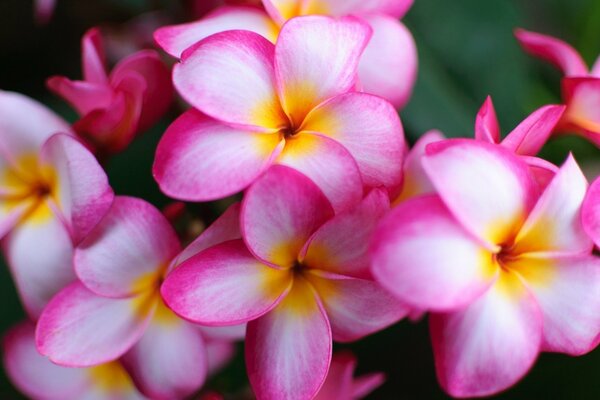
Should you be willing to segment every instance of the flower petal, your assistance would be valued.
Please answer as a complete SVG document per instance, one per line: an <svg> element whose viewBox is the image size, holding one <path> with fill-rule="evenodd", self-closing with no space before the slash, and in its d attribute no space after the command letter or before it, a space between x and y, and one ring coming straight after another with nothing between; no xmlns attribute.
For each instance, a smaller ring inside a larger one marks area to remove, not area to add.
<svg viewBox="0 0 600 400"><path fill-rule="evenodd" d="M500 142L500 127L492 100L490 96L488 96L479 111L476 117L475 128L475 137L476 139L496 144Z"/></svg>
<svg viewBox="0 0 600 400"><path fill-rule="evenodd" d="M36 342L38 350L59 365L84 367L96 365L117 359L130 349L142 336L152 315L158 299L155 295L143 295L125 299L112 299L98 296L87 289L79 282L75 282L56 295L44 310L38 322L36 332Z"/></svg>
<svg viewBox="0 0 600 400"><path fill-rule="evenodd" d="M26 219L20 222L4 240L3 249L20 297L29 316L35 320L52 297L67 285L76 279L73 269L72 259L73 255L73 244L67 228L59 216L53 210L49 201L42 201L28 215Z"/></svg>
<svg viewBox="0 0 600 400"><path fill-rule="evenodd" d="M207 357L206 348L202 336L196 327L180 319L169 310L162 303L158 308L155 316L146 329L142 338L123 356L123 363L142 392L150 398L157 399L176 399L185 398L198 391L205 381L207 373Z"/></svg>
<svg viewBox="0 0 600 400"><path fill-rule="evenodd" d="M271 163L271 158L276 156L281 140L279 135L252 132L230 127L202 114L195 110L190 110L177 119L168 129L158 146L153 168L153 173L163 192L172 197L194 201L204 201L222 198L242 190L256 179Z"/></svg>
<svg viewBox="0 0 600 400"><path fill-rule="evenodd" d="M567 76L584 76L588 74L587 66L577 51L568 44L561 40L545 35L520 29L516 29L514 34L526 52L550 62L560 69Z"/></svg>
<svg viewBox="0 0 600 400"><path fill-rule="evenodd" d="M212 326L235 325L259 317L277 305L289 290L291 275L286 271L281 271L267 266L258 261L247 249L241 239L222 243L206 250L189 259L171 272L167 277L161 288L162 296L170 308L183 317L199 324Z"/></svg>
<svg viewBox="0 0 600 400"><path fill-rule="evenodd" d="M568 103L568 108L565 113L564 118L570 125L574 125L576 129L589 131L595 133L600 132L600 113L599 109L600 103L600 78L568 78L562 80L562 86L563 98L567 99Z"/></svg>
<svg viewBox="0 0 600 400"><path fill-rule="evenodd" d="M369 269L370 263L368 248L369 241L379 221L389 209L389 199L386 192L381 189L373 189L356 208L339 214L322 225L315 233L309 241L303 263L310 267L343 275L361 278L370 278L371 274Z"/></svg>
<svg viewBox="0 0 600 400"><path fill-rule="evenodd" d="M291 267L297 261L303 247L310 237L322 224L333 216L333 210L321 191L306 177L298 172L282 166L274 166L268 171L252 186L248 190L242 203L241 222L243 237L249 248L257 257L276 266Z"/></svg>
<svg viewBox="0 0 600 400"><path fill-rule="evenodd" d="M253 32L236 30L218 33L204 39L183 53L181 63L176 65L173 72L173 81L180 94L194 107L216 119L247 128L273 131L287 126L288 122L281 108L275 87L274 56L274 45L263 37Z"/></svg>
<svg viewBox="0 0 600 400"><path fill-rule="evenodd" d="M543 350L578 355L584 354L594 349L600 340L598 333L600 329L600 258L589 255L584 256L544 258L523 257L511 263L510 267L523 277L526 285L535 297L543 315Z"/></svg>
<svg viewBox="0 0 600 400"><path fill-rule="evenodd" d="M284 300L274 309L260 318L248 324L246 343L246 361L249 379L257 398L268 400L277 400L285 398L311 399L316 395L325 380L331 359L332 343L331 332L327 318L311 286L301 278L295 278L292 290Z"/></svg>
<svg viewBox="0 0 600 400"><path fill-rule="evenodd" d="M384 373L372 373L365 375L361 376L355 379L352 386L353 399L361 399L367 396L376 389L384 383L386 378Z"/></svg>
<svg viewBox="0 0 600 400"><path fill-rule="evenodd" d="M446 310L455 309L470 303L488 288L497 275L497 268L492 261L492 254L476 241L456 220L437 196L422 196L403 202L384 218L375 232L371 241L372 271L379 283L402 300L418 309Z"/></svg>
<svg viewBox="0 0 600 400"><path fill-rule="evenodd" d="M371 35L371 29L368 24L354 17L335 19L323 16L308 16L290 20L283 26L275 48L275 70L279 95L284 109L294 127L300 127L307 113L328 98L350 91L356 85L358 63Z"/></svg>
<svg viewBox="0 0 600 400"><path fill-rule="evenodd" d="M405 158L404 163L403 183L400 195L394 200L393 204L395 205L409 198L424 194L433 193L435 190L424 169L422 163L422 158L425 154L426 147L431 143L444 140L445 138L442 132L435 130L428 131L419 138Z"/></svg>
<svg viewBox="0 0 600 400"><path fill-rule="evenodd" d="M320 105L309 113L303 124L303 130L322 134L331 138L342 144L350 153L356 161L365 184L374 187L382 185L390 189L399 186L402 176L402 161L405 144L403 128L397 113L391 104L379 97L363 93L347 93L333 98Z"/></svg>
<svg viewBox="0 0 600 400"><path fill-rule="evenodd" d="M574 158L570 155L566 161L554 177L547 187L516 237L512 250L515 254L532 253L559 253L582 254L589 253L592 248L592 243L585 233L581 220L581 208L587 189L587 181Z"/></svg>
<svg viewBox="0 0 600 400"><path fill-rule="evenodd" d="M545 144L557 125L563 114L566 107L561 105L549 105L541 108L535 111L524 120L502 141L502 145L517 154L527 156L535 156Z"/></svg>
<svg viewBox="0 0 600 400"><path fill-rule="evenodd" d="M154 287L170 262L180 251L179 241L174 230L159 210L143 200L131 197L117 196L110 210L100 223L81 244L76 250L74 258L75 270L79 278L88 289L101 296L116 298L130 297Z"/></svg>
<svg viewBox="0 0 600 400"><path fill-rule="evenodd" d="M31 211L36 205L35 200L27 200L29 199L15 201L14 199L7 198L3 198L0 195L0 240L11 231L27 213Z"/></svg>
<svg viewBox="0 0 600 400"><path fill-rule="evenodd" d="M12 157L37 155L43 144L49 137L58 132L72 133L69 124L42 104L23 95L17 93L0 90L0 130L2 137L0 147ZM9 161L16 162L13 158Z"/></svg>
<svg viewBox="0 0 600 400"><path fill-rule="evenodd" d="M38 352L35 346L35 327L32 323L27 321L19 324L10 329L3 339L3 358L5 371L13 383L18 389L31 398L49 400L76 399L89 385L86 369L67 368L56 365Z"/></svg>
<svg viewBox="0 0 600 400"><path fill-rule="evenodd" d="M356 367L356 358L350 353L345 352L341 353L337 353L333 355L331 363L326 380L314 400L328 400L337 399L350 400L354 398L352 388L354 370Z"/></svg>
<svg viewBox="0 0 600 400"><path fill-rule="evenodd" d="M52 76L46 82L47 87L57 95L61 97L71 105L80 115L84 115L97 109L102 109L108 107L113 99L114 94L112 88L107 85L101 85L84 81L73 81L61 76Z"/></svg>
<svg viewBox="0 0 600 400"><path fill-rule="evenodd" d="M600 248L600 178L597 178L590 186L588 190L582 206L582 216L581 218L584 229L588 236L592 239L596 246Z"/></svg>
<svg viewBox="0 0 600 400"><path fill-rule="evenodd" d="M423 159L423 165L440 196L458 220L472 233L492 250L497 250L497 245L508 242L521 226L537 198L538 188L525 162L500 146L480 141L464 139L454 139L430 144L427 148L427 154Z"/></svg>
<svg viewBox="0 0 600 400"><path fill-rule="evenodd" d="M463 310L445 314L432 314L429 320L438 379L443 388L453 397L471 397L488 396L499 392L513 385L527 373L537 357L541 343L542 319L536 302L514 274L503 273L497 282L480 298Z"/></svg>
<svg viewBox="0 0 600 400"><path fill-rule="evenodd" d="M208 375L212 376L216 374L228 364L232 360L236 353L236 348L235 344L229 341L223 341L213 340L206 343L208 366Z"/></svg>
<svg viewBox="0 0 600 400"><path fill-rule="evenodd" d="M359 64L359 78L364 91L380 96L391 102L395 108L402 108L409 100L416 80L418 67L418 58L416 46L412 35L405 25L399 22L396 18L380 14L367 14L361 16L373 28L373 35L366 48Z"/></svg>
<svg viewBox="0 0 600 400"><path fill-rule="evenodd" d="M58 205L62 214L71 227L74 243L78 243L85 238L109 209L114 199L114 194L108 182L108 178L96 159L79 141L72 137L64 134L58 134L51 137L43 146L40 159L44 169L51 170L50 176L46 178L54 180L57 187L57 192L56 196Z"/></svg>
<svg viewBox="0 0 600 400"><path fill-rule="evenodd" d="M214 222L207 228L191 243L182 251L173 264L178 265L195 255L208 248L230 240L241 239L240 222L240 217L241 203L237 202L232 205Z"/></svg>
<svg viewBox="0 0 600 400"><path fill-rule="evenodd" d="M363 192L363 184L360 171L356 161L345 147L336 141L323 135L305 132L286 139L285 146L275 163L293 168L312 180L325 195L337 213L353 207L361 201Z"/></svg>
<svg viewBox="0 0 600 400"><path fill-rule="evenodd" d="M254 32L261 35L274 43L276 39L278 31L278 27L269 17L265 12L259 9L251 7L233 7L225 6L208 15L200 20L189 23L160 27L154 34L154 39L161 48L173 57L180 57L184 50L190 47L200 40L217 33L230 30L245 30Z"/></svg>
<svg viewBox="0 0 600 400"><path fill-rule="evenodd" d="M305 276L317 292L329 319L334 340L341 342L351 342L386 328L395 323L408 314L409 309L374 281L353 278L312 270Z"/></svg>
<svg viewBox="0 0 600 400"><path fill-rule="evenodd" d="M414 0L308 0L303 2L304 13L324 13L336 16L341 16L351 14L357 15L365 13L380 14L388 15L398 19L402 18L412 5Z"/></svg>

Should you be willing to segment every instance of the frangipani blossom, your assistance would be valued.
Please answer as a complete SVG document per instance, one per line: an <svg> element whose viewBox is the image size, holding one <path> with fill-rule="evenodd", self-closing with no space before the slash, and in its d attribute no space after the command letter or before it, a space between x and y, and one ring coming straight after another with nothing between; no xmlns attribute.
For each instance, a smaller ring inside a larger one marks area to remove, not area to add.
<svg viewBox="0 0 600 400"><path fill-rule="evenodd" d="M169 127L158 147L153 172L162 190L172 197L186 200L203 201L218 199L238 192L250 184L271 165L278 164L289 166L303 173L316 183L338 211L352 207L359 202L363 194L363 182L366 187L384 186L393 192L401 181L401 161L404 149L404 137L401 122L394 108L386 101L376 96L351 91L355 84L358 61L370 34L369 26L353 17L337 19L319 16L294 18L285 25L275 46L258 34L247 31L227 31L210 36L186 51L180 64L174 66L174 84L179 91L195 108L185 113Z"/></svg>
<svg viewBox="0 0 600 400"><path fill-rule="evenodd" d="M597 345L600 331L600 260L591 254L592 244L581 224L581 205L586 192L587 182L573 158L569 157L540 195L539 188L526 163L507 149L481 141L456 139L430 144L423 159L423 165L437 193L408 200L398 205L381 223L372 240L372 258L373 272L378 281L405 302L419 309L431 311L430 324L438 378L445 390L453 396L466 397L491 395L516 383L531 367L540 351L560 352L575 355L585 354Z"/></svg>
<svg viewBox="0 0 600 400"><path fill-rule="evenodd" d="M561 70L564 75L562 82L562 97L567 108L557 128L557 132L564 133L574 132L586 138L600 148L600 56L590 71L577 51L568 44L558 39L541 34L518 29L515 34L521 45L527 52L551 63Z"/></svg>
<svg viewBox="0 0 600 400"><path fill-rule="evenodd" d="M25 308L31 318L35 319L52 296L75 279L72 264L73 247L85 237L108 209L113 199L113 194L105 174L92 154L70 134L70 129L67 123L44 106L20 94L0 91L0 237L3 251Z"/></svg>
<svg viewBox="0 0 600 400"><path fill-rule="evenodd" d="M385 378L384 374L380 373L373 373L355 378L353 377L357 362L355 357L351 353L345 352L334 354L332 359L330 369L324 384L315 398L315 400L356 400L361 399L366 396L378 387L384 382Z"/></svg>
<svg viewBox="0 0 600 400"><path fill-rule="evenodd" d="M83 367L98 365L121 358L141 392L152 398L161 399L182 398L199 389L207 375L207 345L203 333L195 326L179 318L166 307L160 298L159 287L170 263L181 252L177 236L163 215L151 205L141 200L127 197L117 197L111 209L105 217L75 251L75 270L81 281L70 285L53 298L38 320L36 339L39 351L59 365ZM215 350L232 354L229 346L224 347L217 340ZM221 359L217 353L214 358Z"/></svg>
<svg viewBox="0 0 600 400"><path fill-rule="evenodd" d="M247 30L258 33L274 43L278 40L279 33L286 21L294 17L315 14L328 15L338 17L349 15L358 16L369 24L373 30L373 35L360 61L359 70L359 87L365 91L385 98L398 108L404 107L410 97L417 75L417 52L412 36L406 27L399 21L412 5L413 0L364 0L360 1L336 0L263 0L265 10L252 7L223 7L196 22L164 27L156 31L155 36L156 41L166 52L175 57L181 57L185 50L192 46L198 41L213 34L229 30Z"/></svg>
<svg viewBox="0 0 600 400"><path fill-rule="evenodd" d="M30 322L23 322L13 327L5 336L3 342L3 359L5 371L15 386L32 400L141 400L146 399L136 389L124 368L117 362L112 362L89 368L69 368L56 365L38 352L35 346L35 326Z"/></svg>
<svg viewBox="0 0 600 400"><path fill-rule="evenodd" d="M82 38L82 59L83 81L73 81L63 76L55 76L48 79L47 84L49 89L66 100L80 114L81 119L74 124L75 131L100 153L105 154L118 152L127 147L137 134L145 131L158 121L167 110L172 100L172 87L168 68L164 65L155 51L143 50L131 55L119 62L108 76L100 31L96 28L92 28Z"/></svg>
<svg viewBox="0 0 600 400"><path fill-rule="evenodd" d="M488 96L477 114L475 125L475 139L495 144L507 149L520 156L527 164L541 187L545 187L558 170L556 166L540 158L535 157L546 142L563 114L565 107L560 105L550 105L542 107L532 113L524 120L503 139L494 107L490 96ZM404 161L403 183L401 192L392 204L396 204L409 198L428 193L434 193L435 189L422 165L421 160L425 153L427 145L431 143L444 140L445 136L441 131L431 130L422 135L409 152Z"/></svg>
<svg viewBox="0 0 600 400"><path fill-rule="evenodd" d="M334 216L332 207L323 194L308 178L290 168L276 165L263 175L246 193L241 208L240 222L243 239L230 240L206 249L193 256L169 274L162 287L162 293L166 303L177 313L190 320L204 325L223 326L249 321L246 336L246 361L250 381L257 397L261 399L313 399L326 378L331 359L332 339L345 342L355 340L384 328L400 319L408 310L371 279L368 267L367 242L376 223L390 207L386 191L374 188L356 208Z"/></svg>

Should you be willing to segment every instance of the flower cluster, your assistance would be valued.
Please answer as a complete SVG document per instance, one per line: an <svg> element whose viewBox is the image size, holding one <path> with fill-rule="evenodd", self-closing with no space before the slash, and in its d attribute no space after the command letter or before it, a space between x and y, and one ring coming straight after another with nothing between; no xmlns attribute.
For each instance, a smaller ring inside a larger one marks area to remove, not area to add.
<svg viewBox="0 0 600 400"><path fill-rule="evenodd" d="M575 131L600 147L600 65L589 72L575 49L556 39L518 29L516 36L526 50L558 65L563 71L563 105L547 105L536 110L503 139L490 97L476 115L474 138L446 139L440 131L429 131L409 151L397 110L407 103L416 77L417 59L413 38L400 20L413 0L265 0L221 6L195 22L163 27L154 32L157 44L176 60L171 75L156 51L144 50L125 58L108 75L100 31L92 28L82 39L83 81L53 76L47 86L76 109L81 118L71 125L34 100L15 93L0 91L0 235L4 254L30 321L20 323L5 335L3 364L16 386L34 399L183 399L198 392L207 380L233 357L234 341L243 339L250 386L258 399L347 400L363 397L383 382L381 373L353 379L356 358L345 351L333 355L333 342L353 342L405 319L428 314L437 377L445 392L456 397L490 396L513 385L525 375L542 351L582 356L600 343L600 259L593 250L600 245L600 178L590 186L572 155L559 167L537 156L552 135ZM155 124L171 107L173 87L191 107L170 124L157 147L152 173L164 194L181 201L213 201L237 194L232 205L194 240L182 243L167 216L143 199L115 195L100 162L127 148L137 135Z"/></svg>

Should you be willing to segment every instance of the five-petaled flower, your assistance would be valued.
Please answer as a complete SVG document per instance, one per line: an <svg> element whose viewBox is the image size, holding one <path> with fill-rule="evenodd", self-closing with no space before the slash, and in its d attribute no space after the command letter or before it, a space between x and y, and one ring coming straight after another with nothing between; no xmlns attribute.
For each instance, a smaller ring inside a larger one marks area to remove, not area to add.
<svg viewBox="0 0 600 400"><path fill-rule="evenodd" d="M365 23L351 17L337 19L321 16L292 18L284 27L275 46L257 33L246 31L227 31L210 36L184 52L181 62L174 67L173 80L180 94L196 108L185 113L169 127L158 147L153 172L162 190L170 196L185 200L205 201L224 197L244 189L272 164L281 164L294 168L309 177L325 194L337 211L350 208L359 202L363 194L363 187L385 186L393 193L400 184L402 168L400 163L405 146L402 125L394 107L380 97L354 91L358 61L370 35L370 27Z"/></svg>
<svg viewBox="0 0 600 400"><path fill-rule="evenodd" d="M389 209L389 199L384 190L373 189L357 207L334 216L332 207L323 194L308 178L290 168L276 165L262 176L247 192L241 207L239 226L243 239L228 240L207 249L190 258L170 274L163 284L162 293L166 303L177 313L189 320L206 325L219 326L249 322L246 335L246 360L251 384L259 399L279 399L283 398L312 399L324 382L331 361L332 339L345 342L355 340L384 328L406 315L408 309L371 279L367 251L368 239L378 220ZM228 223L220 221L218 227L229 225L229 229L214 229L227 232L229 237L235 237L234 216L230 214Z"/></svg>
<svg viewBox="0 0 600 400"><path fill-rule="evenodd" d="M592 254L592 242L585 234L581 221L581 205L586 192L587 182L573 158L569 157L540 195L540 188L523 160L502 147L474 140L458 139L428 144L422 163L438 194L417 197L401 203L386 217L374 235L372 243L373 272L378 281L405 302L418 309L431 311L430 324L438 377L443 387L453 396L466 397L490 395L511 386L527 372L541 350L578 355L588 352L597 345L600 328L600 260Z"/></svg>
<svg viewBox="0 0 600 400"><path fill-rule="evenodd" d="M566 43L558 39L537 33L516 29L515 34L524 49L531 54L546 60L558 67L564 75L562 82L562 97L567 108L557 128L557 132L562 133L574 132L586 138L600 148L600 57L590 71L576 50Z"/></svg>

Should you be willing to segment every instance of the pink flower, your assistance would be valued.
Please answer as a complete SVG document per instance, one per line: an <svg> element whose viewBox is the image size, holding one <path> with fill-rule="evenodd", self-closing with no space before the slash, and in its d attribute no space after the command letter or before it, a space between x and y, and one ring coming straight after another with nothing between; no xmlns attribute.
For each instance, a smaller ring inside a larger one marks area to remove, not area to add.
<svg viewBox="0 0 600 400"><path fill-rule="evenodd" d="M252 7L223 7L196 22L164 27L156 31L155 38L158 44L168 53L175 57L181 57L185 50L193 45L198 41L218 32L243 29L255 32L275 43L279 33L286 21L297 16L320 14L338 17L349 15L359 16L372 27L373 34L358 67L360 80L359 85L366 92L375 94L385 98L398 108L404 106L410 97L417 73L417 52L412 36L406 27L398 21L412 5L413 0L309 0L262 0L266 11Z"/></svg>
<svg viewBox="0 0 600 400"><path fill-rule="evenodd" d="M249 188L241 206L240 221L242 239L224 241L194 255L168 275L162 288L164 300L176 313L196 323L212 326L231 325L249 321L246 336L246 361L250 382L259 399L280 399L284 398L311 399L317 394L326 377L331 359L332 339L345 342L352 341L384 328L405 316L408 310L371 279L368 267L367 242L377 221L389 208L388 196L383 190L375 189L354 209L333 216L333 209L321 191L305 176L288 167L274 166ZM213 238L220 232L235 238L234 220L226 224L220 221L218 227L213 229Z"/></svg>
<svg viewBox="0 0 600 400"><path fill-rule="evenodd" d="M600 148L600 57L590 71L577 51L568 44L558 39L541 34L518 29L515 34L520 43L526 51L553 64L563 72L564 76L562 80L562 96L567 108L557 128L557 132L574 132L586 138Z"/></svg>
<svg viewBox="0 0 600 400"><path fill-rule="evenodd" d="M401 160L404 148L404 134L398 115L392 106L381 98L363 93L349 92L355 85L358 60L370 34L368 25L352 17L335 20L327 16L296 17L285 25L275 46L259 35L246 31L228 31L210 36L185 52L181 63L174 67L174 83L179 92L197 109L186 112L169 127L158 147L153 172L162 190L170 196L185 200L202 201L218 199L238 192L253 182L265 169L274 164L287 165L305 174L321 188L336 210L348 209L360 201L363 193L363 181L366 187L384 186L393 191L401 181Z"/></svg>
<svg viewBox="0 0 600 400"><path fill-rule="evenodd" d="M38 350L59 365L83 367L98 365L121 358L142 393L157 399L181 398L193 393L204 383L208 369L207 347L212 341L214 362L221 364L232 354L231 344L215 339L239 335L234 330L203 332L193 325L180 319L163 304L159 292L160 285L169 265L181 250L175 233L163 215L151 205L141 200L127 197L117 197L111 209L105 217L75 251L74 262L77 275L81 281L68 286L52 299L38 321L36 336Z"/></svg>
<svg viewBox="0 0 600 400"><path fill-rule="evenodd" d="M600 260L591 254L592 243L585 233L580 219L582 202L586 192L587 182L573 158L569 157L542 193L524 160L503 147L475 140L457 139L429 144L422 163L438 194L418 197L399 204L383 221L373 236L372 247L373 272L378 281L403 301L418 309L431 311L430 324L438 378L445 390L453 396L466 397L492 395L516 383L531 367L541 350L578 355L588 352L597 345L600 331Z"/></svg>
<svg viewBox="0 0 600 400"><path fill-rule="evenodd" d="M600 178L597 178L591 185L586 195L582 208L582 221L584 229L588 235L592 240L597 248L600 248Z"/></svg>
<svg viewBox="0 0 600 400"><path fill-rule="evenodd" d="M355 357L351 353L343 352L334 355L332 359L330 368L325 382L314 400L357 400L366 396L384 382L385 378L384 374L380 373L374 373L355 378L353 377L357 362Z"/></svg>
<svg viewBox="0 0 600 400"><path fill-rule="evenodd" d="M109 400L141 400L146 398L138 393L129 376L121 365L117 361L89 368L70 368L58 366L38 353L35 346L34 333L34 325L29 322L23 322L13 327L6 335L3 342L3 358L5 371L15 386L30 398L37 400L77 400L86 399Z"/></svg>
<svg viewBox="0 0 600 400"><path fill-rule="evenodd" d="M72 81L65 77L57 76L48 79L47 84L52 91L63 98L75 108L82 118L74 124L75 131L100 153L105 154L118 152L127 147L137 134L146 130L159 120L167 110L172 100L172 88L168 69L162 62L155 51L145 50L138 52L121 61L108 76L105 67L105 58L100 31L96 28L92 28L82 38L82 57L83 81Z"/></svg>
<svg viewBox="0 0 600 400"><path fill-rule="evenodd" d="M52 296L75 278L72 269L72 250L90 231L108 209L113 199L113 194L104 172L92 154L70 134L70 129L67 123L42 105L20 94L0 91L0 237L3 251L10 268L23 304L31 318L36 319L41 310Z"/></svg>

